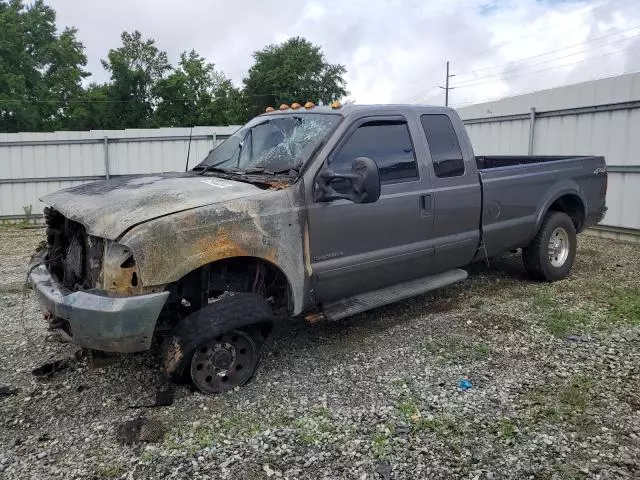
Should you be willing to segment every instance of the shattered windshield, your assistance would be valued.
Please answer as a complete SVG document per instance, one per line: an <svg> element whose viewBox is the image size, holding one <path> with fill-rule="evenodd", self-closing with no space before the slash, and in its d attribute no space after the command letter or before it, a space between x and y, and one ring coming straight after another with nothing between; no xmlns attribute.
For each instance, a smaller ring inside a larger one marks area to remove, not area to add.
<svg viewBox="0 0 640 480"><path fill-rule="evenodd" d="M214 169L247 172L270 172L277 173L297 170L305 163L341 120L341 116L332 114L309 114L293 115L275 115L271 118L259 117L244 126L218 147L211 151L208 155L195 169L209 170Z"/></svg>

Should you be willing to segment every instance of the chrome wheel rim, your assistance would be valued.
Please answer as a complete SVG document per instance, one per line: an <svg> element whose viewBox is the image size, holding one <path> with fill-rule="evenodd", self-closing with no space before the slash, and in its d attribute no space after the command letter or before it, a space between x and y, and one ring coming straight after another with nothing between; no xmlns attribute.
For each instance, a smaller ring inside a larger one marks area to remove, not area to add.
<svg viewBox="0 0 640 480"><path fill-rule="evenodd" d="M258 358L258 352L254 341L248 334L242 331L235 330L224 334L206 343L201 344L193 355L191 363L191 376L195 386L203 393L215 394L230 390L247 382L254 371Z"/></svg>
<svg viewBox="0 0 640 480"><path fill-rule="evenodd" d="M569 251L570 247L569 242L569 236L566 230L562 227L557 227L552 233L549 242L548 250L549 260L552 266L557 268L564 265L569 255Z"/></svg>

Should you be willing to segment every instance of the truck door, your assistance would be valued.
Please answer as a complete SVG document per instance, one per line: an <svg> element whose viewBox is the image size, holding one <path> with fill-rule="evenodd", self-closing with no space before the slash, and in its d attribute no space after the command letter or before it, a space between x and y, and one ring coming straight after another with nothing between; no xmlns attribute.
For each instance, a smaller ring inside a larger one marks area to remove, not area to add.
<svg viewBox="0 0 640 480"><path fill-rule="evenodd" d="M403 116L377 116L360 118L353 123L329 155L326 162L336 172L351 172L351 162L358 157L368 157L376 161L379 168L382 186L380 200L370 204L356 204L344 199L327 202L308 201L310 262L315 281L316 298L320 302L330 301L426 275L429 269L433 248L429 240L433 234L433 219L428 177L421 167L423 162L418 160L413 138L421 134L419 123L412 124ZM338 191L349 186L345 185L331 185ZM423 147L419 144L420 155L424 155Z"/></svg>
<svg viewBox="0 0 640 480"><path fill-rule="evenodd" d="M433 189L434 228L432 232L435 248L434 260L431 264L431 273L436 273L468 264L472 259L476 251L480 238L481 189L473 152L469 143L458 140L467 136L459 117L451 118L454 113L448 110L442 113L422 114L420 118L429 159L427 163Z"/></svg>

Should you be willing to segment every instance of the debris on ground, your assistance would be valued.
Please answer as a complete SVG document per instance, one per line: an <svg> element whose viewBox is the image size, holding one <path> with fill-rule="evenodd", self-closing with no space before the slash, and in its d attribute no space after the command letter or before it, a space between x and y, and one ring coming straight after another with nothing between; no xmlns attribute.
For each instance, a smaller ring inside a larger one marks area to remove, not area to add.
<svg viewBox="0 0 640 480"><path fill-rule="evenodd" d="M149 443L157 442L163 439L167 429L165 425L160 420L142 417L138 417L131 420L125 421L118 426L117 433L117 439L122 444L129 445L140 442Z"/></svg>
<svg viewBox="0 0 640 480"><path fill-rule="evenodd" d="M384 479L382 480L390 480L391 478L391 466L388 461L385 461L378 464L375 471Z"/></svg>
<svg viewBox="0 0 640 480"><path fill-rule="evenodd" d="M42 377L49 378L56 374L61 373L72 368L83 358L84 354L83 349L77 349L71 356L47 362L32 370L32 374L37 377Z"/></svg>
<svg viewBox="0 0 640 480"><path fill-rule="evenodd" d="M469 378L467 376L463 376L465 377L460 378L457 383L457 387L459 391L465 391L471 389L473 385Z"/></svg>
<svg viewBox="0 0 640 480"><path fill-rule="evenodd" d="M2 385L0 385L0 398L3 397L15 395L17 394L19 390L8 386Z"/></svg>

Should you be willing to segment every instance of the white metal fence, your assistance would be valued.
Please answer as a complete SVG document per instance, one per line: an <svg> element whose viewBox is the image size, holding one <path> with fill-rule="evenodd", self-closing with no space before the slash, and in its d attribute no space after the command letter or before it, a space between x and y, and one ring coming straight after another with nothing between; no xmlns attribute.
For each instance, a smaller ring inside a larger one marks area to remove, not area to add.
<svg viewBox="0 0 640 480"><path fill-rule="evenodd" d="M549 155L604 155L609 175L607 199L608 211L600 227L621 237L640 236L640 74L628 74L504 99L457 109L471 138L476 155L526 154Z"/></svg>
<svg viewBox="0 0 640 480"><path fill-rule="evenodd" d="M118 175L184 171L189 147L190 128L106 130L82 132L26 133L0 134L0 220L13 219L23 217L31 210L34 215L41 214L43 206L39 199L44 194L90 181L110 178ZM234 126L216 127L199 127L192 128L189 156L189 167L196 165L216 145L228 138L238 127Z"/></svg>

